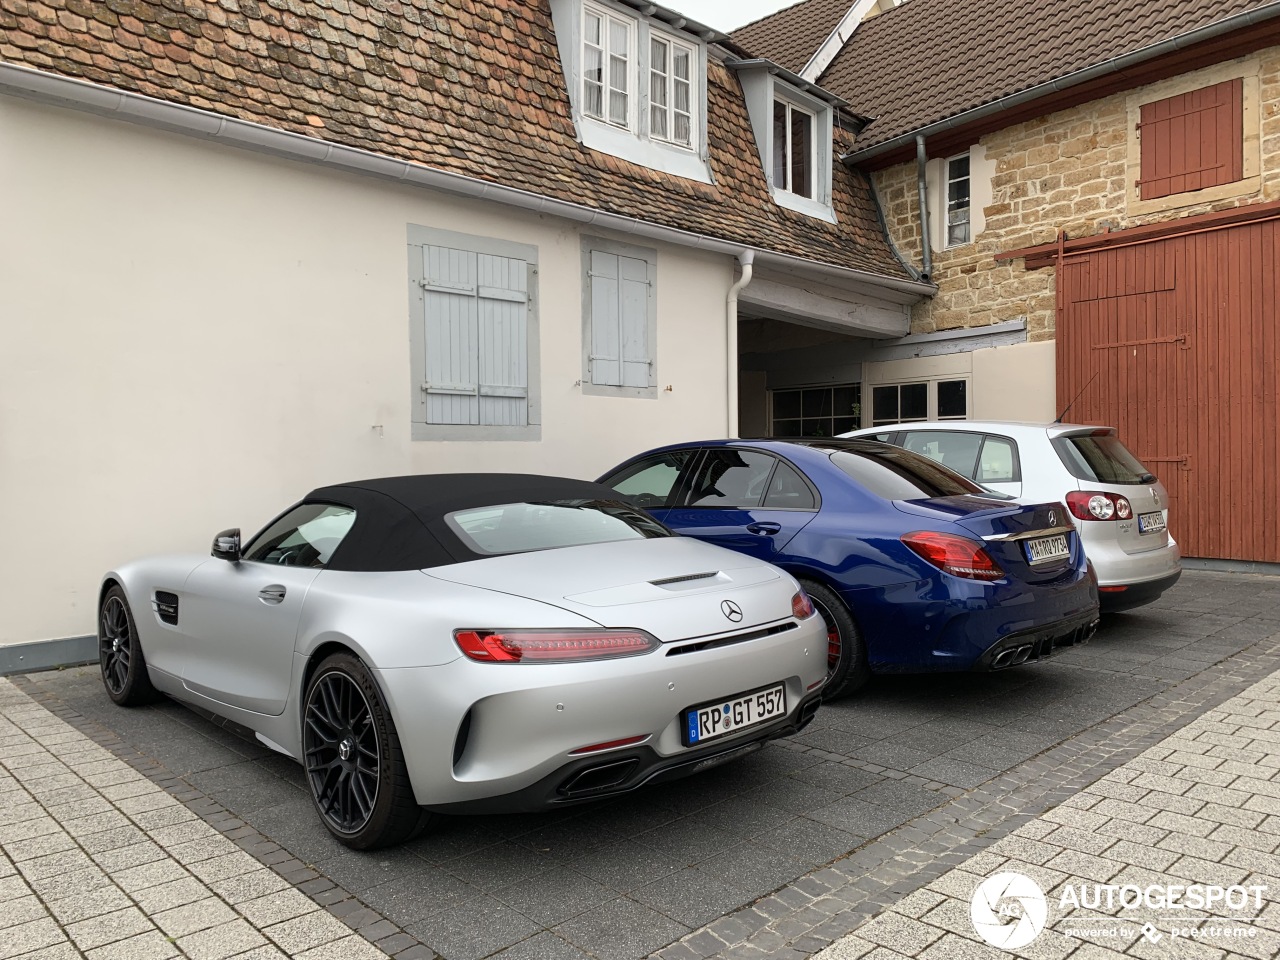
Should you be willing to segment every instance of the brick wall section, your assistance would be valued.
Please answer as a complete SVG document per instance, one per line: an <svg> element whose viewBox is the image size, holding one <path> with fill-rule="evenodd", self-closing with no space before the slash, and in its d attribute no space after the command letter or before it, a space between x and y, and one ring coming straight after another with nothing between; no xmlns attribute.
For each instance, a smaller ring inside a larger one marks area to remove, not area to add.
<svg viewBox="0 0 1280 960"><path fill-rule="evenodd" d="M1101 232L1104 220L1116 230L1280 198L1280 47L1258 53L1261 138L1261 188L1248 194L1138 215L1128 212L1128 101L1133 92L1145 95L1146 89L1122 93L1007 128L982 138L989 159L996 162L991 205L984 208L986 227L970 245L934 253L934 280L939 286L939 295L914 307L912 333L985 325L1026 316L1030 340L1053 339L1056 302L1054 269L1026 271L1021 260L995 263L996 253L1056 240L1059 229L1076 238ZM891 238L909 261L919 266L921 255L916 166L914 161L874 173Z"/></svg>

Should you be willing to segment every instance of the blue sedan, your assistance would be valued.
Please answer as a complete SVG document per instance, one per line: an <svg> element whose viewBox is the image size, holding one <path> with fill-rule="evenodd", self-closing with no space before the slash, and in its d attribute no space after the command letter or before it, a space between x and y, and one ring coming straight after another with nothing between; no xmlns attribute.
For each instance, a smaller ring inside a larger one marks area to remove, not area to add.
<svg viewBox="0 0 1280 960"><path fill-rule="evenodd" d="M1087 640L1097 624L1097 586L1066 508L1060 503L1026 505L993 498L981 487L929 458L874 440L721 440L673 445L642 454L609 471L600 479L674 530L772 562L798 578L829 628L827 699L856 690L870 674L1002 669L1049 656L1055 646Z"/></svg>

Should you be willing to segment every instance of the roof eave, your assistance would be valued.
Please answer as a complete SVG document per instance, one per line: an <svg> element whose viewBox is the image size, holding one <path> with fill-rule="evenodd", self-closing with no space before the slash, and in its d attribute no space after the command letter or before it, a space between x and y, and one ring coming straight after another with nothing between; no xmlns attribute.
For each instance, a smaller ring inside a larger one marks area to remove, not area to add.
<svg viewBox="0 0 1280 960"><path fill-rule="evenodd" d="M1275 0L1267 5L1225 18L1197 29L1110 59L949 117L905 132L890 139L861 150L855 150L840 157L841 162L855 166L910 146L920 135L927 139L938 134L957 129L1101 77L1143 64L1189 46L1280 17L1280 0Z"/></svg>
<svg viewBox="0 0 1280 960"><path fill-rule="evenodd" d="M119 89L0 61L0 94L8 94L291 159L435 189L453 195L492 202L656 241L737 257L750 252L757 258L810 274L881 287L896 292L912 302L936 294L936 285L810 259L723 238L697 233L532 192L390 156Z"/></svg>

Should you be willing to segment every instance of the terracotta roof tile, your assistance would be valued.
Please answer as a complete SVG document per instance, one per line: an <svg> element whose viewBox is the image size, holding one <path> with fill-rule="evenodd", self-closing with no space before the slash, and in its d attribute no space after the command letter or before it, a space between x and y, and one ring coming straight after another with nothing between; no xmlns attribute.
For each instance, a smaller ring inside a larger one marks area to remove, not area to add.
<svg viewBox="0 0 1280 960"><path fill-rule="evenodd" d="M862 23L819 81L824 88L850 101L852 110L878 118L858 139L857 149L869 148L896 136L1094 65L1278 0L1028 0L1017 4L975 3L971 0L912 0Z"/></svg>
<svg viewBox="0 0 1280 960"><path fill-rule="evenodd" d="M737 77L713 61L708 78L711 185L673 177L585 148L577 141L548 5L542 0L198 0L0 0L0 59L9 61L543 194L659 224L829 263L905 278L880 231L866 180L834 163L837 227L788 211L771 202Z"/></svg>

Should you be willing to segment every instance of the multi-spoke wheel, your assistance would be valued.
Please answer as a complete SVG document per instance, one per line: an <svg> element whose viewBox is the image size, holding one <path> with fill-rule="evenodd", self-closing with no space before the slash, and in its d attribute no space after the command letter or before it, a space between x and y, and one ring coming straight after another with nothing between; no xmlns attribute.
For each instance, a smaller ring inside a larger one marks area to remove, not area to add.
<svg viewBox="0 0 1280 960"><path fill-rule="evenodd" d="M343 653L330 656L319 665L307 686L302 713L303 760L311 796L324 824L341 842L358 850L402 842L417 833L428 821L414 799L394 723L369 672L356 657Z"/></svg>
<svg viewBox="0 0 1280 960"><path fill-rule="evenodd" d="M828 679L823 691L824 700L832 700L851 693L863 685L869 676L866 653L859 631L848 609L836 593L827 587L812 581L800 581L827 627L827 645Z"/></svg>
<svg viewBox="0 0 1280 960"><path fill-rule="evenodd" d="M155 700L156 692L150 681L135 623L123 591L118 585L114 585L104 594L99 613L98 632L99 656L102 677L107 693L115 703L125 706L139 705Z"/></svg>

